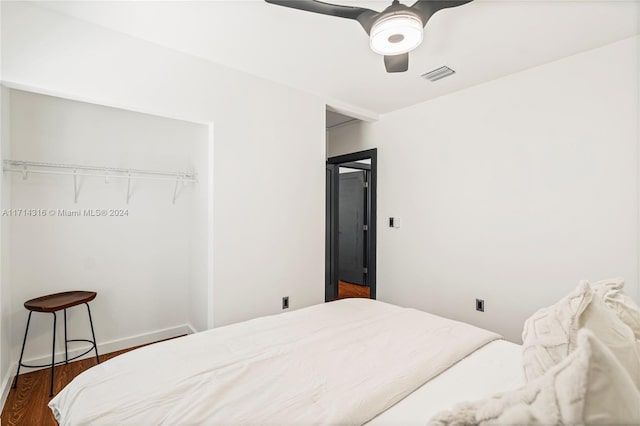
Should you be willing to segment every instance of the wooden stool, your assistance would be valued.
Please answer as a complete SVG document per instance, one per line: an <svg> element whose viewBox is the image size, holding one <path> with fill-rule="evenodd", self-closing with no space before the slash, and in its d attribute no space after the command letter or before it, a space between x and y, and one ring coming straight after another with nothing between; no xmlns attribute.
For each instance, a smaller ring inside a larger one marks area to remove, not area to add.
<svg viewBox="0 0 640 426"><path fill-rule="evenodd" d="M50 365L51 373L50 396L53 396L54 384L54 366L64 363L68 365L68 362L84 356L95 349L97 364L99 361L97 347L90 309L88 303L96 298L97 292L81 291L70 291L53 294L32 299L24 303L25 308L30 311L27 323L18 367L13 386L14 390L17 386L19 373L21 367L34 368L48 367ZM22 362L32 312L53 313L53 338L51 364L40 365L27 365ZM67 339L67 330L66 309L75 306L85 304L87 308L92 335L93 340L83 339ZM55 362L56 314L58 310L64 310L65 355L65 361ZM92 343L92 346L85 352L70 359L68 357L68 348L67 346L69 342L85 342Z"/></svg>

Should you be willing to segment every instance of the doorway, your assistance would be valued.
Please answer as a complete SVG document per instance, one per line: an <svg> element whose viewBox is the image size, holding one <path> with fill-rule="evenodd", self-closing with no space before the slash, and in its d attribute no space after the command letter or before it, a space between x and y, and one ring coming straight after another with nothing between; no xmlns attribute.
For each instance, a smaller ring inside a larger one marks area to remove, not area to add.
<svg viewBox="0 0 640 426"><path fill-rule="evenodd" d="M343 298L354 297L376 298L376 216L377 194L377 149L373 149L329 158L326 167L326 237L325 302Z"/></svg>

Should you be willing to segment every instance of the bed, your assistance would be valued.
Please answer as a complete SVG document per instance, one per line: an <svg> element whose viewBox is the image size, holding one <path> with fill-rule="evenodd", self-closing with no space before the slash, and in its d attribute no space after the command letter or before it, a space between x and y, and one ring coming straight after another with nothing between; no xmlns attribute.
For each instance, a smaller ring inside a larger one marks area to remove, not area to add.
<svg viewBox="0 0 640 426"><path fill-rule="evenodd" d="M88 370L77 377L48 404L60 424L344 424L425 424L433 414L464 400L485 398L496 392L513 389L521 385L520 346L501 340L500 336L483 329L423 312L367 299L345 299L278 315L264 317L152 345L119 356Z"/></svg>
<svg viewBox="0 0 640 426"><path fill-rule="evenodd" d="M367 424L372 425L406 425L426 425L435 414L444 410L450 410L463 401L474 401L486 399L498 393L517 389L524 385L521 360L522 346L503 340L496 340L477 350L422 386L392 407L379 415Z"/></svg>

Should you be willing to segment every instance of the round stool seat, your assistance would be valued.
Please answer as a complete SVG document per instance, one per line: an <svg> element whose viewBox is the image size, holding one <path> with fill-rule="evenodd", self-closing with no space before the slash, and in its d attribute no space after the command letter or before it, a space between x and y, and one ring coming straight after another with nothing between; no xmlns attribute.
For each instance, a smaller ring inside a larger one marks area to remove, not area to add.
<svg viewBox="0 0 640 426"><path fill-rule="evenodd" d="M80 304L87 303L95 299L97 293L89 291L68 291L44 296L32 299L24 303L25 308L31 311L44 312L53 312L75 306Z"/></svg>

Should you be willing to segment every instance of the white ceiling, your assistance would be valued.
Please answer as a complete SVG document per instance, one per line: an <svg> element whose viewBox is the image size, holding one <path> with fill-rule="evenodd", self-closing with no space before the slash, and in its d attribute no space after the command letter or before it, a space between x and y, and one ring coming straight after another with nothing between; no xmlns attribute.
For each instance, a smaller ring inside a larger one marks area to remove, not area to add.
<svg viewBox="0 0 640 426"><path fill-rule="evenodd" d="M331 100L375 113L385 113L483 82L629 37L640 33L640 1L540 0L476 0L466 5L438 12L427 24L424 43L410 54L409 72L399 74L385 73L382 58L369 49L367 35L356 21L309 13L256 1L233 1L117 2L40 2L44 7L152 42L319 95ZM422 79L419 75L445 64L456 71L456 75L433 83ZM336 3L362 6L377 10L383 10L391 1L360 1L332 0Z"/></svg>

